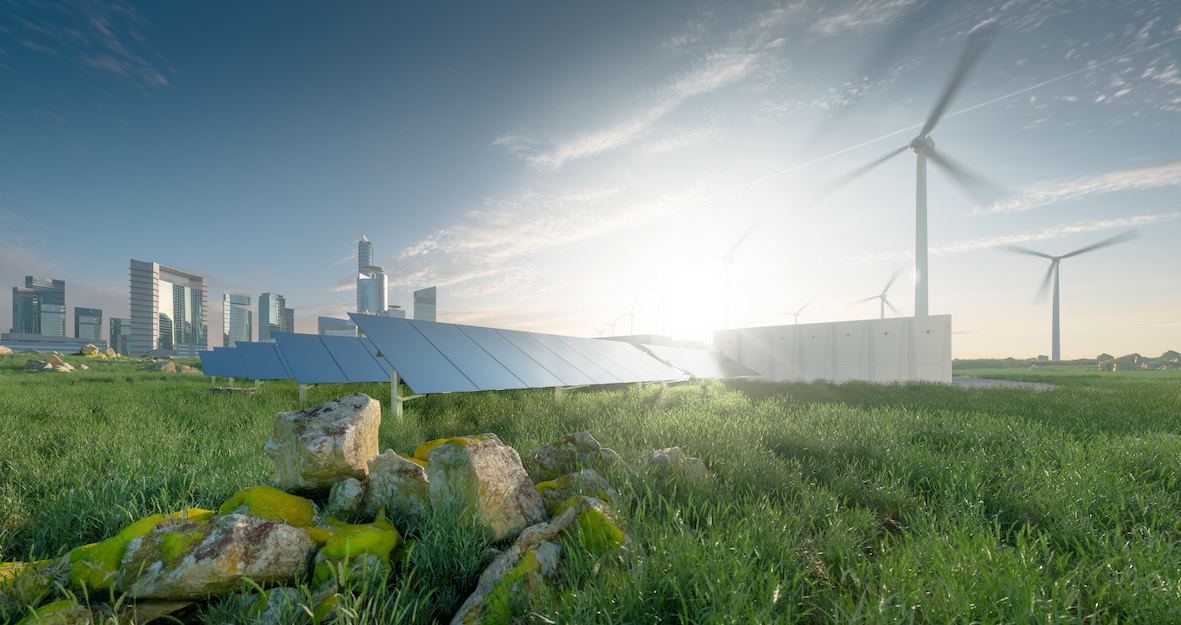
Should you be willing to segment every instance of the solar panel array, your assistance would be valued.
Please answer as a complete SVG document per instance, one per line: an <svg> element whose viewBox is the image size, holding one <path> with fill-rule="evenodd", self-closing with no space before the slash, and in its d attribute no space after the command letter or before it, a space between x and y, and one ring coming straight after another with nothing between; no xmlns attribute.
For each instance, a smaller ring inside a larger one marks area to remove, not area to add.
<svg viewBox="0 0 1181 625"><path fill-rule="evenodd" d="M220 348L216 347L212 349L215 357L218 361L219 371L219 375L227 377L248 377L245 366L236 348Z"/></svg>
<svg viewBox="0 0 1181 625"><path fill-rule="evenodd" d="M202 371L205 375L216 376L221 375L217 358L215 356L212 350L198 352L202 366Z"/></svg>
<svg viewBox="0 0 1181 625"><path fill-rule="evenodd" d="M277 344L268 342L250 343L240 342L236 348L247 372L246 378L253 380L271 380L290 379L294 377L282 354L278 349Z"/></svg>
<svg viewBox="0 0 1181 625"><path fill-rule="evenodd" d="M719 353L695 349L678 348L669 346L643 345L643 347L659 359L664 361L696 378L703 379L741 377L757 376L761 373Z"/></svg>
<svg viewBox="0 0 1181 625"><path fill-rule="evenodd" d="M350 313L350 317L413 391L418 394L441 393L685 380L685 374L648 356L632 345L619 342L366 315Z"/></svg>

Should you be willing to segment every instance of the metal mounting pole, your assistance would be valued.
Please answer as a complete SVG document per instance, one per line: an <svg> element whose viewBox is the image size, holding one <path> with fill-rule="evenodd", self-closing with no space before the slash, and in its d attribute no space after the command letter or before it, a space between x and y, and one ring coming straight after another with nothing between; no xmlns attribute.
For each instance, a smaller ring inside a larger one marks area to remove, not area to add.
<svg viewBox="0 0 1181 625"><path fill-rule="evenodd" d="M261 381L259 380L255 380L255 389L256 391L259 390L261 383Z"/></svg>
<svg viewBox="0 0 1181 625"><path fill-rule="evenodd" d="M391 375L391 406L393 414L400 421L403 416L403 402L397 393L397 389L400 382L400 378L396 371L391 367L390 373Z"/></svg>
<svg viewBox="0 0 1181 625"><path fill-rule="evenodd" d="M228 377L228 387L232 388L234 383L234 378L232 377Z"/></svg>
<svg viewBox="0 0 1181 625"><path fill-rule="evenodd" d="M299 399L302 405L306 398L306 390L312 385L299 384Z"/></svg>

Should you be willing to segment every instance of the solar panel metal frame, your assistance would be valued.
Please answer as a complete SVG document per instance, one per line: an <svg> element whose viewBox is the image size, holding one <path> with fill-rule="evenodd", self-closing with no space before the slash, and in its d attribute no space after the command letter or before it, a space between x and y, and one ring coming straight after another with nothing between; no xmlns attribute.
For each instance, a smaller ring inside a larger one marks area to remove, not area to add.
<svg viewBox="0 0 1181 625"><path fill-rule="evenodd" d="M425 394L479 391L475 385L407 320L403 319L349 313L350 318L379 350L411 390L417 394Z"/></svg>
<svg viewBox="0 0 1181 625"><path fill-rule="evenodd" d="M313 335L289 333L275 333L275 338L298 384L318 384L345 383L349 381L338 365L319 335Z"/></svg>
<svg viewBox="0 0 1181 625"><path fill-rule="evenodd" d="M246 369L248 378L254 380L271 380L290 379L294 377L289 370L275 343L251 343L240 343L237 348L241 359Z"/></svg>
<svg viewBox="0 0 1181 625"><path fill-rule="evenodd" d="M361 337L333 336L319 336L337 366L348 382L358 383L371 382L388 382L390 378L390 371L384 362L380 363L362 342Z"/></svg>
<svg viewBox="0 0 1181 625"><path fill-rule="evenodd" d="M239 354L235 348L224 348L214 347L213 349L219 360L220 366L221 376L228 377L235 377L248 378L248 374Z"/></svg>
<svg viewBox="0 0 1181 625"><path fill-rule="evenodd" d="M201 360L203 374L211 376L220 376L220 361L212 350L205 350L197 353Z"/></svg>

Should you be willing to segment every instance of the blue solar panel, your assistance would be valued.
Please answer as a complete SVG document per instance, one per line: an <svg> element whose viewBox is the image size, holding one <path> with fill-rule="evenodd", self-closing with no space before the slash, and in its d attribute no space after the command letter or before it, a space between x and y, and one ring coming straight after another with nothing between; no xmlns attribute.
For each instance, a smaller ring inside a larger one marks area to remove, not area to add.
<svg viewBox="0 0 1181 625"><path fill-rule="evenodd" d="M480 390L494 390L528 388L527 386L455 325L417 320L409 322L416 329Z"/></svg>
<svg viewBox="0 0 1181 625"><path fill-rule="evenodd" d="M556 339L588 360L622 383L629 383L641 381L639 377L635 375L625 367L604 357L602 353L586 344L591 339L583 339L565 336L555 336Z"/></svg>
<svg viewBox="0 0 1181 625"><path fill-rule="evenodd" d="M595 380L572 365L528 333L519 331L496 329L496 333L502 336L548 372L561 381L561 386L579 386L596 384Z"/></svg>
<svg viewBox="0 0 1181 625"><path fill-rule="evenodd" d="M317 384L344 383L349 381L337 365L331 354L317 335L286 333L275 333L274 336L298 384Z"/></svg>
<svg viewBox="0 0 1181 625"><path fill-rule="evenodd" d="M568 385L528 355L495 329L471 326L456 326L499 363L511 372L529 388L541 388Z"/></svg>
<svg viewBox="0 0 1181 625"><path fill-rule="evenodd" d="M216 355L219 360L221 375L227 377L248 377L245 367L239 355L238 351L234 348L221 348L215 347L213 349Z"/></svg>
<svg viewBox="0 0 1181 625"><path fill-rule="evenodd" d="M340 336L320 336L320 338L341 371L349 382L384 382L390 380L390 370L384 363L380 364L367 349L360 338Z"/></svg>
<svg viewBox="0 0 1181 625"><path fill-rule="evenodd" d="M643 367L636 363L631 361L601 340L588 338L579 338L567 337L567 341L576 341L581 345L600 354L603 359L622 370L630 377L629 382L640 382L658 380L661 376L653 376Z"/></svg>
<svg viewBox="0 0 1181 625"><path fill-rule="evenodd" d="M563 342L559 336L534 333L530 332L528 335L535 339L544 346L572 365L581 372L593 380L592 384L614 384L623 381L611 374Z"/></svg>
<svg viewBox="0 0 1181 625"><path fill-rule="evenodd" d="M365 348L374 358L378 363L387 373L387 380L389 371L392 367L392 364L385 359L383 355L379 356L380 350L366 337L360 337L361 343Z"/></svg>
<svg viewBox="0 0 1181 625"><path fill-rule="evenodd" d="M410 324L410 320L349 313L351 319L380 351L415 394L423 394L476 391L480 389L474 384L417 330Z"/></svg>
<svg viewBox="0 0 1181 625"><path fill-rule="evenodd" d="M246 377L253 380L267 380L292 379L293 377L285 366L275 343L243 343L237 343L237 349L246 369Z"/></svg>
<svg viewBox="0 0 1181 625"><path fill-rule="evenodd" d="M592 339L592 345L601 346L612 350L643 371L646 376L646 381L653 381L683 379L686 377L681 372L674 369L654 358L638 347L626 342Z"/></svg>
<svg viewBox="0 0 1181 625"><path fill-rule="evenodd" d="M202 371L205 375L216 376L222 375L219 372L220 364L213 351L208 350L198 352L202 366Z"/></svg>

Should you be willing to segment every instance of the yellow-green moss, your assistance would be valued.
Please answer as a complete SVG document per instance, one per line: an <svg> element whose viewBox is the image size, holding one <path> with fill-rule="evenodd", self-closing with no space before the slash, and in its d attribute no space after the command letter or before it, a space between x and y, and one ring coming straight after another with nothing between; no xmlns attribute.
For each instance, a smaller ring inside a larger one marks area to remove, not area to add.
<svg viewBox="0 0 1181 625"><path fill-rule="evenodd" d="M63 610L76 608L79 605L74 601L69 599L65 599L54 602L35 610L28 616L17 623L17 625L38 625L62 622L61 618L54 618L55 614Z"/></svg>
<svg viewBox="0 0 1181 625"><path fill-rule="evenodd" d="M190 532L180 532L166 533L160 537L158 550L164 560L173 560L187 551L190 546L195 542L201 539L204 535L203 527L199 527ZM201 522L202 526L206 522Z"/></svg>
<svg viewBox="0 0 1181 625"><path fill-rule="evenodd" d="M46 571L53 561L48 559L29 563L21 562L8 562L0 564L0 592L9 593L41 594L52 586L51 577Z"/></svg>
<svg viewBox="0 0 1181 625"><path fill-rule="evenodd" d="M589 508L578 516L577 522L581 530L585 544L592 553L599 555L624 544L624 536L622 530L602 512L594 508Z"/></svg>
<svg viewBox="0 0 1181 625"><path fill-rule="evenodd" d="M159 524L167 520L164 514L155 514L133 523L113 537L105 541L76 548L70 552L70 564L69 581L72 586L79 587L84 584L91 589L107 588L113 582L116 570L129 542L135 538L145 535Z"/></svg>
<svg viewBox="0 0 1181 625"><path fill-rule="evenodd" d="M270 486L258 486L240 490L222 505L219 510L221 514L230 514L245 504L249 511L249 515L274 521L282 522L295 527L309 527L314 525L314 505L310 500L290 494Z"/></svg>
<svg viewBox="0 0 1181 625"><path fill-rule="evenodd" d="M415 450L413 456L425 462L429 460L428 453L432 448L447 444L454 444L460 446L466 446L472 443L489 439L485 436L476 436L474 437L460 437L444 439L438 439L424 443Z"/></svg>
<svg viewBox="0 0 1181 625"><path fill-rule="evenodd" d="M544 481L535 485L540 493L543 489L553 489L555 490L560 488L559 484L554 481Z"/></svg>
<svg viewBox="0 0 1181 625"><path fill-rule="evenodd" d="M391 553L403 541L396 527L385 518L383 510L374 522L354 525L345 523L328 516L323 522L331 528L317 528L307 531L310 537L324 545L321 553L326 560L316 565L313 574L313 584L320 584L331 579L333 568L364 554L371 554L379 558L387 567L391 565ZM398 560L408 558L408 553L397 553Z"/></svg>
<svg viewBox="0 0 1181 625"><path fill-rule="evenodd" d="M312 618L313 623L320 623L324 622L327 616L335 609L339 602L340 598L339 593L333 593L323 600L314 608Z"/></svg>
<svg viewBox="0 0 1181 625"><path fill-rule="evenodd" d="M409 461L424 467L426 466L427 460L418 458L412 455L397 453L397 455Z"/></svg>

